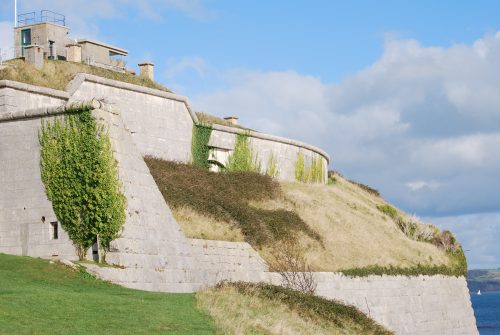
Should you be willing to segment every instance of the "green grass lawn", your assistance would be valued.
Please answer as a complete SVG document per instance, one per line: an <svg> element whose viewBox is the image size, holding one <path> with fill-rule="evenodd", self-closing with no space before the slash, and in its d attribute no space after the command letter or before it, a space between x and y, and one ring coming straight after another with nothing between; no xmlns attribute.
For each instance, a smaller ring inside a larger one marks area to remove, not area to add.
<svg viewBox="0 0 500 335"><path fill-rule="evenodd" d="M153 293L129 289L94 279L85 273L80 273L58 263L51 264L45 260L0 254L0 334L179 334L214 334L211 320L196 309L194 294Z"/></svg>

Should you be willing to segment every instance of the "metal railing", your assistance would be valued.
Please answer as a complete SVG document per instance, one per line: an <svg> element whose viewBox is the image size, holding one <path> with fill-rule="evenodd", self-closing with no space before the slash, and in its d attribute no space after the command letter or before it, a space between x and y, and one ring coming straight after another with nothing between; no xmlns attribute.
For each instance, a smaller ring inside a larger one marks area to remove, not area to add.
<svg viewBox="0 0 500 335"><path fill-rule="evenodd" d="M28 25L41 22L47 22L61 25L66 26L65 16L59 13L54 12L49 10L41 10L40 13L35 12L31 12L23 13L18 15L17 20L18 26Z"/></svg>

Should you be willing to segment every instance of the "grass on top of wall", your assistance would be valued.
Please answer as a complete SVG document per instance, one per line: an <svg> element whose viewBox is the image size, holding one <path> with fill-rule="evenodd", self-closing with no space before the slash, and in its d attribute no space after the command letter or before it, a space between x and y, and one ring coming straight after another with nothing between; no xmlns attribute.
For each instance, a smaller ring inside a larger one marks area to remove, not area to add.
<svg viewBox="0 0 500 335"><path fill-rule="evenodd" d="M43 335L72 334L76 335L91 334L179 334L214 334L212 322L195 307L194 294L153 293L125 288L95 279L85 271L76 271L59 263L50 263L46 260L0 254L0 334L38 334Z"/></svg>
<svg viewBox="0 0 500 335"><path fill-rule="evenodd" d="M213 288L203 290L196 294L197 306L214 319L215 325L219 334L296 334L315 335L338 334L393 334L381 326L354 307L335 301L268 284L252 284L239 282L241 283L222 283Z"/></svg>
<svg viewBox="0 0 500 335"><path fill-rule="evenodd" d="M250 206L248 202L277 199L282 195L280 184L270 177L250 172L236 172L214 173L200 167L146 157L145 159L150 171L166 201L174 210L188 207L196 212L215 219L227 222L240 229L244 237L244 240L257 247L265 245L272 246L278 241L294 240L299 232L316 240L321 238L294 212L283 209L263 209Z"/></svg>
<svg viewBox="0 0 500 335"><path fill-rule="evenodd" d="M16 59L6 62L7 67L0 70L0 80L10 80L38 86L46 87L58 90L65 90L69 82L79 73L85 73L94 75L109 79L165 91L171 92L169 89L151 80L128 73L121 73L110 70L88 65L83 63L78 63L56 60L45 60L43 68L40 71L30 64L26 64L22 59Z"/></svg>
<svg viewBox="0 0 500 335"><path fill-rule="evenodd" d="M200 123L205 125L209 125L216 124L231 127L243 129L248 129L239 125L235 125L230 122L229 121L219 117L203 112L196 112L197 117Z"/></svg>

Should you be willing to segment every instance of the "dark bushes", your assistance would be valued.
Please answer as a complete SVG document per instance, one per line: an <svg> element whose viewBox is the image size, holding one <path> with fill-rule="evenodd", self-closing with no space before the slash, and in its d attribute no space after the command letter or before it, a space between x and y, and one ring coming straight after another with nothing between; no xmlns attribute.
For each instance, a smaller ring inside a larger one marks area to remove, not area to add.
<svg viewBox="0 0 500 335"><path fill-rule="evenodd" d="M310 229L307 225L296 213L281 209L269 210L256 208L249 205L249 201L260 201L274 199L281 196L280 184L270 177L250 172L236 172L214 173L202 168L191 165L165 161L147 156L145 160L167 203L173 208L190 207L198 213L237 224L241 229L246 241L255 246L271 245L273 242L285 240L294 240L298 231L302 232L316 240L320 240L319 235Z"/></svg>

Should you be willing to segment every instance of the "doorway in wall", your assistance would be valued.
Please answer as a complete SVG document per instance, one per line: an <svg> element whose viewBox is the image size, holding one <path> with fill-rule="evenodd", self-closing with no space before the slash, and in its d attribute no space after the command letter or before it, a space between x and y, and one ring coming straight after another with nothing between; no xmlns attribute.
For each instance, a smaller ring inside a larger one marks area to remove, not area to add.
<svg viewBox="0 0 500 335"><path fill-rule="evenodd" d="M24 57L24 51L25 47L31 45L31 29L25 29L21 30L21 56Z"/></svg>

